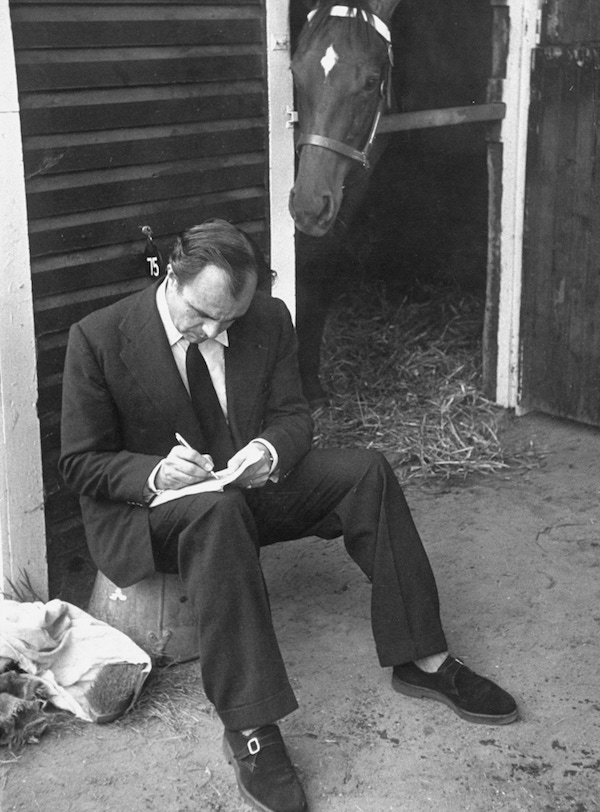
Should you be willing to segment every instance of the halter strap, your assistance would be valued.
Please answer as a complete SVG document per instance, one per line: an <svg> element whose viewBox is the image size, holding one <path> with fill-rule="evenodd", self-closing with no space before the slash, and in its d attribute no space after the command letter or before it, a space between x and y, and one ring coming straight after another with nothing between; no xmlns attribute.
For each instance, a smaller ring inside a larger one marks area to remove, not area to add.
<svg viewBox="0 0 600 812"><path fill-rule="evenodd" d="M375 138L382 111L380 103L372 124L365 148L361 151L337 140L328 137L315 134L300 135L295 148L299 151L302 145L307 145L318 146L343 155L353 160L359 161L366 170L370 167L369 158L369 154Z"/></svg>

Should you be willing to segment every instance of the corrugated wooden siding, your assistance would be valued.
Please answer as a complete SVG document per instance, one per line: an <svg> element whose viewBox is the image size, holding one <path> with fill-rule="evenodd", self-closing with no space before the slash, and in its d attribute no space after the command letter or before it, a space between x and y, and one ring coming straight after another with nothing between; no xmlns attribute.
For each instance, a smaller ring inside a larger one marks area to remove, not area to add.
<svg viewBox="0 0 600 812"><path fill-rule="evenodd" d="M24 148L40 385L39 412L41 421L50 565L53 553L65 556L82 538L76 499L66 492L57 474L62 367L68 327L83 315L149 284L141 225L150 224L160 248L167 249L174 235L186 226L219 215L247 227L266 246L267 214L266 175L266 93L263 1L259 0L178 0L171 2L108 0L95 1L11 0L10 5L16 56Z"/></svg>

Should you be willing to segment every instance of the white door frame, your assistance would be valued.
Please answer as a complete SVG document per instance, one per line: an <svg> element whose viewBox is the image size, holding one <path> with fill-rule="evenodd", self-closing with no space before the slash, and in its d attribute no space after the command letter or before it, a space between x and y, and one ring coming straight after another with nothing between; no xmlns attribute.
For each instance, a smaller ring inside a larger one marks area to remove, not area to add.
<svg viewBox="0 0 600 812"><path fill-rule="evenodd" d="M2 316L0 320L0 571L0 599L11 592L10 583L21 586L27 578L37 597L47 600L48 586L40 432L37 410L38 386L36 367L36 353L22 145L14 53L8 0L0 0L0 40L3 46L0 52L0 247L0 268Z"/></svg>
<svg viewBox="0 0 600 812"><path fill-rule="evenodd" d="M521 302L527 139L532 53L539 40L541 8L544 0L503 0L509 7L510 26L506 78L503 82L503 99L506 105L506 115L501 125L500 140L503 145L500 253L500 274L496 400L502 406L519 410L521 370L520 357L520 320Z"/></svg>
<svg viewBox="0 0 600 812"><path fill-rule="evenodd" d="M274 295L284 300L293 315L295 314L295 268L294 223L288 209L289 194L294 182L294 131L289 119L293 104L293 82L290 67L289 3L278 0L266 0L268 115L269 192L270 200L271 268L277 272L277 279L273 291Z"/></svg>

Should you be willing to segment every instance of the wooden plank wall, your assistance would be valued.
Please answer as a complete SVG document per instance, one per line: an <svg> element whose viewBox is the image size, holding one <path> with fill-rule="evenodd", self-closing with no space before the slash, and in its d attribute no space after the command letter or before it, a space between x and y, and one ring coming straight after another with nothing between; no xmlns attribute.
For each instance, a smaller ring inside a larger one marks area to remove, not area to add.
<svg viewBox="0 0 600 812"><path fill-rule="evenodd" d="M600 426L600 277L598 262L600 251L600 151L598 140L598 113L600 102L600 10L596 0L565 0L547 5L542 43L536 50L533 74L528 157L522 317L522 390L524 407Z"/></svg>
<svg viewBox="0 0 600 812"><path fill-rule="evenodd" d="M252 231L265 248L267 227L264 8L261 0L177 0L170 2L151 0L10 0L16 57L24 151L40 387L38 408L41 421L51 595L53 590L53 567L83 544L77 502L65 489L57 473L62 370L68 327L81 316L149 284L141 226L151 224L158 245L166 251L174 235L189 225L213 216L222 216Z"/></svg>

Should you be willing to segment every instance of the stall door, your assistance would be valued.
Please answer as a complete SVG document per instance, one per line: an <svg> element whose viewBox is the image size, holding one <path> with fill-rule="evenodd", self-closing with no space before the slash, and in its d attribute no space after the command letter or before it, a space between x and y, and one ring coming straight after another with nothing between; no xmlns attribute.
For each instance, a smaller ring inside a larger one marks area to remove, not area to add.
<svg viewBox="0 0 600 812"><path fill-rule="evenodd" d="M600 116L600 3L596 0L548 0L544 10L542 39L534 55L528 155L522 320L522 406L600 426L600 146L598 142L598 123Z"/></svg>

